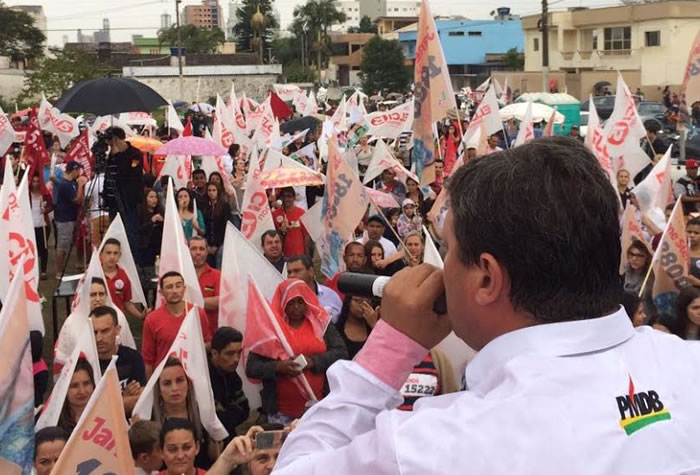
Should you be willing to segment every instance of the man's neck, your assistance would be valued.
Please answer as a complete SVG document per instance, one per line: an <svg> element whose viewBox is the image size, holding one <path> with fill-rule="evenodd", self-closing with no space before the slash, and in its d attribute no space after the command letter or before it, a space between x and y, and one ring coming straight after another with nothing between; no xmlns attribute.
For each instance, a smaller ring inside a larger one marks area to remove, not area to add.
<svg viewBox="0 0 700 475"><path fill-rule="evenodd" d="M109 276L116 274L118 270L118 265L116 265L112 267L111 268L105 265L103 267L103 273L106 275L111 275Z"/></svg>
<svg viewBox="0 0 700 475"><path fill-rule="evenodd" d="M281 254L276 258L272 256L265 256L271 264L272 262L273 264L278 262L282 259L283 255L284 254Z"/></svg>
<svg viewBox="0 0 700 475"><path fill-rule="evenodd" d="M184 314L186 309L185 302L181 301L177 303L167 303L166 301L165 307L167 311L176 316L178 316Z"/></svg>
<svg viewBox="0 0 700 475"><path fill-rule="evenodd" d="M205 271L207 266L206 262L200 266L196 266L195 269L196 273L198 277Z"/></svg>
<svg viewBox="0 0 700 475"><path fill-rule="evenodd" d="M103 357L102 355L98 355L99 360L104 361L110 361L113 356L117 355L118 351L119 345L116 345L111 352Z"/></svg>

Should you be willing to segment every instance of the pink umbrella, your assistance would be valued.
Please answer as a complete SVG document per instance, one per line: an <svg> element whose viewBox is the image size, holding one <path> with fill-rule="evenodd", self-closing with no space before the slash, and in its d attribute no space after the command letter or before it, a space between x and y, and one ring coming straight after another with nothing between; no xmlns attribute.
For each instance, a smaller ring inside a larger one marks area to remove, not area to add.
<svg viewBox="0 0 700 475"><path fill-rule="evenodd" d="M213 156L219 156L228 154L227 150L210 140L194 136L183 136L168 142L154 153L158 155L180 155Z"/></svg>

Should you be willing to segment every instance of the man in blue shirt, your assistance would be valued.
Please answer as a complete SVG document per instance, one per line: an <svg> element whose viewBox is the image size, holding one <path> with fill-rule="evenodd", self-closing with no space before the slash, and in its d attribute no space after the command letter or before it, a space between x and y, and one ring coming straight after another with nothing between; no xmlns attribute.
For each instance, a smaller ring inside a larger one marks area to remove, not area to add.
<svg viewBox="0 0 700 475"><path fill-rule="evenodd" d="M56 192L55 193L56 198L54 214L55 218L57 234L56 238L57 242L56 262L57 264L57 274L63 270L65 262L65 258L73 239L75 227L79 212L79 208L83 201L86 178L80 175L81 167L79 163L72 161L67 164L62 177L55 185Z"/></svg>

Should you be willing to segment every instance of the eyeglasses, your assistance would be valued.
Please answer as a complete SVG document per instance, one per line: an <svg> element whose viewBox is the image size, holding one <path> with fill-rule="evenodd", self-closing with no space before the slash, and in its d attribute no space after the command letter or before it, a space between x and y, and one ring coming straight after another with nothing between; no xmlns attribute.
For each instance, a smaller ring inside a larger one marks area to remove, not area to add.
<svg viewBox="0 0 700 475"><path fill-rule="evenodd" d="M639 253L629 253L628 256L630 258L646 258L646 255Z"/></svg>

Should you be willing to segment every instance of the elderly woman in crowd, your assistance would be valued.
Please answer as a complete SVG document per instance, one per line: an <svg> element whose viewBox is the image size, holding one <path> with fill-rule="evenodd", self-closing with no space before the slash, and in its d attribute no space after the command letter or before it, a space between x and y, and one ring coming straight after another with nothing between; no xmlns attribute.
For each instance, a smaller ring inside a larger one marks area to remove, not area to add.
<svg viewBox="0 0 700 475"><path fill-rule="evenodd" d="M330 324L330 316L321 305L311 288L301 280L289 279L279 285L272 299L271 307L293 354L289 355L279 342L271 344L252 340L249 332L245 334L243 343L244 355L247 359L246 366L247 377L262 380L263 387L261 393L263 411L267 416L269 422L288 424L293 420L302 416L311 401L322 398L326 391L325 373L332 363L340 359L347 358L347 351L339 334L334 326ZM295 359L302 355L306 365L300 365ZM308 387L313 391L313 395L308 394Z"/></svg>

